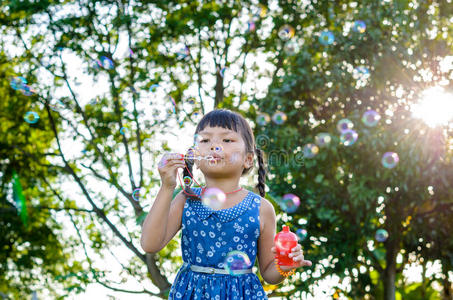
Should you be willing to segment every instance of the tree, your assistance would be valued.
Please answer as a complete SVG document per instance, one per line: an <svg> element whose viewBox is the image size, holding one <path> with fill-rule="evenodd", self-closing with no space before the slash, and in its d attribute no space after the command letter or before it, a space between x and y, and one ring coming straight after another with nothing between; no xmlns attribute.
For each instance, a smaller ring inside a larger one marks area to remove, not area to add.
<svg viewBox="0 0 453 300"><path fill-rule="evenodd" d="M296 3L282 4L282 19L273 21L290 24L297 32L293 40L274 44L281 57L273 62L278 67L267 97L255 100L255 108L261 112L270 114L280 110L286 113L289 121L279 126L260 126L256 132L268 138L263 147L268 154L286 148L289 161L296 160L301 153L306 153L303 167L297 164L286 164L273 160L269 160L272 179L269 188L276 198L288 192L299 195L303 200L298 212L281 219L297 227L297 221L303 218L308 222L306 228L311 239L304 240L305 256L318 263L317 271L305 270L306 281L299 278L292 281L294 289L284 292L276 290L270 295L297 295L319 280L333 274L350 280L352 288L342 292L353 299L367 296L379 299L394 299L397 292L396 281L406 262L398 265L396 259L400 250L413 246L413 220L419 218L417 209L434 200L430 217L439 216L452 208L452 191L450 186L443 183L451 174L451 149L447 145L452 136L451 126L445 126L439 132L414 119L408 110L411 103L416 102L422 91L438 84L446 84L445 88L451 91L451 69L441 70L439 62L451 52L451 39L448 35L448 8L445 2L433 2L416 5L406 1L386 2L365 1L360 3L344 1L311 3L301 7ZM336 129L338 120L349 118L358 134L358 142L348 147L342 144ZM362 114L369 109L377 110L383 118L377 127L368 127L361 123ZM317 154L312 145L302 150L306 144L315 144L315 136L322 132L328 132L333 140ZM381 165L382 155L389 150L398 153L401 161L395 168L387 169ZM390 237L383 243L373 241L376 229L385 229ZM280 50L295 42L301 49L296 55L290 56ZM438 253L438 259L451 257L452 248L442 244L443 253ZM432 223L434 232L441 233L443 224ZM429 186L434 187L436 198L429 194ZM437 137L440 142L433 144L430 137Z"/></svg>
<svg viewBox="0 0 453 300"><path fill-rule="evenodd" d="M28 112L33 112L36 107L30 96L25 96L27 89L20 87L26 84L16 77L13 71L14 62L8 61L4 53L0 53L0 94L2 98L0 105L0 154L1 158L0 200L1 222L0 246L2 250L0 257L1 270L0 275L0 290L2 298L15 299L28 296L39 288L40 283L52 279L55 285L64 288L76 287L88 281L84 275L82 266L74 262L74 255L70 252L76 247L72 241L62 239L62 227L58 220L57 211L68 210L68 214L72 214L78 209L71 206L71 201L60 201L55 195L55 191L51 186L56 180L58 172L50 165L49 158L56 155L50 150L53 140L53 136L49 131L49 124L44 118L34 122L34 118L28 118L31 123L25 122ZM21 183L25 200L25 206L14 201L12 189L13 173L18 173L17 180ZM22 211L26 211L25 219L19 216ZM21 86L15 86L17 91L12 89L16 82Z"/></svg>
<svg viewBox="0 0 453 300"><path fill-rule="evenodd" d="M245 2L208 2L114 1L100 1L87 0L70 3L55 1L11 1L1 3L0 23L2 27L3 44L13 41L17 47L14 52L8 52L9 57L17 59L21 73L40 80L32 81L36 92L34 99L41 118L46 120L55 141L50 150L57 155L50 162L52 170L58 171L59 181L51 184L61 201L69 201L62 191L70 185L82 200L71 202L74 208L88 208L91 214L76 214L70 216L76 230L74 237L78 240L85 255L79 262L87 265L96 275L91 279L115 291L130 293L144 293L166 298L170 285L169 279L177 269L174 263L170 268L163 268L164 262L180 262L174 251L178 243L174 241L158 255L144 253L138 246L140 227L150 203L142 195L153 195L159 183L158 173L146 165L163 151L170 150L165 143L155 142L160 137L173 134L174 128L198 120L198 115L213 106L247 108L247 98L261 89L245 88L245 84L262 72L252 57L265 44L256 32L247 29L248 13L252 11L253 22L260 26L263 7ZM142 284L148 277L159 292L146 287L141 290L127 289L114 282L109 282L104 276L105 270L95 268L93 256L102 256L105 250L114 247L121 247L130 251L131 259L121 267L128 273L122 275L122 281L132 277ZM83 80L97 83L96 95L83 95ZM75 78L74 64L81 67L82 78ZM26 151L25 155L35 154L40 159L43 154ZM148 104L154 109L149 113ZM141 266L147 266L143 272Z"/></svg>

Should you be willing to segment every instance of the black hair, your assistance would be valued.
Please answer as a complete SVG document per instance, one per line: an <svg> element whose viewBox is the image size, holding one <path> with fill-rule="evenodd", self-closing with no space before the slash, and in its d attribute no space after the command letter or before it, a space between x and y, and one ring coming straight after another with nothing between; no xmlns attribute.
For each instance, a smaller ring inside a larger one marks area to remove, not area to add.
<svg viewBox="0 0 453 300"><path fill-rule="evenodd" d="M225 109L216 109L203 116L203 117L197 126L195 131L195 135L207 127L220 127L240 133L245 143L246 153L255 153L258 159L258 183L256 186L261 197L265 197L265 190L266 170L264 160L264 155L262 150L256 148L254 135L248 123L243 116L236 112ZM194 160L190 159L185 159L187 169L184 169L184 179L188 176L193 180L191 177ZM198 198L188 184L185 187L186 197ZM242 175L248 174L253 167L251 167L243 170Z"/></svg>

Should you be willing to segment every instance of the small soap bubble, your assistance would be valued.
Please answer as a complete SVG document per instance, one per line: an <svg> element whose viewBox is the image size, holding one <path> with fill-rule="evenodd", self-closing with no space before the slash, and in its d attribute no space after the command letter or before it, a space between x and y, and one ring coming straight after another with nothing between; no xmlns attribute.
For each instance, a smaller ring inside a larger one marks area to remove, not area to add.
<svg viewBox="0 0 453 300"><path fill-rule="evenodd" d="M31 96L37 93L36 92L36 91L28 85L24 85L21 90L22 94L26 96Z"/></svg>
<svg viewBox="0 0 453 300"><path fill-rule="evenodd" d="M319 37L319 42L323 45L331 45L335 40L334 34L330 31L326 30L327 31L323 31Z"/></svg>
<svg viewBox="0 0 453 300"><path fill-rule="evenodd" d="M24 77L20 76L19 76L12 78L10 82L10 86L15 90L21 90L23 89L26 84L27 86L27 81Z"/></svg>
<svg viewBox="0 0 453 300"><path fill-rule="evenodd" d="M312 158L316 156L319 152L319 147L314 144L308 143L310 144L306 144L303 149L304 157L308 158Z"/></svg>
<svg viewBox="0 0 453 300"><path fill-rule="evenodd" d="M354 69L352 75L354 79L359 80L364 80L368 78L370 74L369 70L367 67L363 66L359 66L355 68Z"/></svg>
<svg viewBox="0 0 453 300"><path fill-rule="evenodd" d="M384 229L378 229L375 234L375 239L379 242L385 242L387 239L389 235L387 231Z"/></svg>
<svg viewBox="0 0 453 300"><path fill-rule="evenodd" d="M161 158L159 162L158 163L158 167L161 168L162 168L168 163L169 153L164 153Z"/></svg>
<svg viewBox="0 0 453 300"><path fill-rule="evenodd" d="M221 77L223 78L226 70L225 66L224 68L222 68L219 72Z"/></svg>
<svg viewBox="0 0 453 300"><path fill-rule="evenodd" d="M200 142L204 139L203 138L201 135L197 134L195 134L194 137L194 144L195 148L197 148L200 146Z"/></svg>
<svg viewBox="0 0 453 300"><path fill-rule="evenodd" d="M284 195L281 200L280 203L281 208L288 213L292 213L296 211L300 204L300 198L297 196L293 194L289 193Z"/></svg>
<svg viewBox="0 0 453 300"><path fill-rule="evenodd" d="M353 29L354 32L363 33L366 31L366 26L365 22L361 20L358 20L354 22Z"/></svg>
<svg viewBox="0 0 453 300"><path fill-rule="evenodd" d="M214 148L214 152L218 153L222 153L223 151L223 147L219 145L220 146L215 146Z"/></svg>
<svg viewBox="0 0 453 300"><path fill-rule="evenodd" d="M211 208L215 210L217 210L221 208L226 200L226 196L224 192L221 190L217 188L213 187L214 188L210 188L206 189L202 195L202 203Z"/></svg>
<svg viewBox="0 0 453 300"><path fill-rule="evenodd" d="M398 163L399 161L399 157L397 153L393 152L387 152L383 154L382 161L381 161L383 166L390 169L395 167Z"/></svg>
<svg viewBox="0 0 453 300"><path fill-rule="evenodd" d="M114 65L113 61L109 58L105 56L101 56L99 60L101 66L105 69L106 69L110 70L114 68Z"/></svg>
<svg viewBox="0 0 453 300"><path fill-rule="evenodd" d="M350 130L354 127L354 124L348 119L341 119L337 124L337 130L341 133L345 131Z"/></svg>
<svg viewBox="0 0 453 300"><path fill-rule="evenodd" d="M372 127L376 126L381 118L381 116L375 111L373 110L369 110L365 112L362 117L362 121L365 125L369 127Z"/></svg>
<svg viewBox="0 0 453 300"><path fill-rule="evenodd" d="M287 117L285 113L281 112L276 112L272 117L273 122L279 125L283 124L287 119Z"/></svg>
<svg viewBox="0 0 453 300"><path fill-rule="evenodd" d="M358 134L356 131L352 130L347 130L341 133L340 139L341 143L345 146L350 146L354 144L357 140L358 138Z"/></svg>
<svg viewBox="0 0 453 300"><path fill-rule="evenodd" d="M135 188L132 194L132 198L136 201L139 201L140 193L140 188L136 188L136 190Z"/></svg>
<svg viewBox="0 0 453 300"><path fill-rule="evenodd" d="M176 54L178 60L183 60L190 56L190 51L189 47L185 46L185 47L179 50Z"/></svg>
<svg viewBox="0 0 453 300"><path fill-rule="evenodd" d="M152 84L149 89L150 92L155 92L159 86L158 84Z"/></svg>
<svg viewBox="0 0 453 300"><path fill-rule="evenodd" d="M57 99L58 100L54 100L49 103L49 105L50 109L57 112L63 110L65 107L62 101Z"/></svg>
<svg viewBox="0 0 453 300"><path fill-rule="evenodd" d="M34 124L38 122L40 118L38 114L39 113L37 113L33 111L29 111L24 115L24 119L27 123L32 124Z"/></svg>
<svg viewBox="0 0 453 300"><path fill-rule="evenodd" d="M299 241L304 241L306 238L308 234L306 230L299 228L301 229L297 229L296 234L298 237Z"/></svg>
<svg viewBox="0 0 453 300"><path fill-rule="evenodd" d="M315 143L320 147L325 147L329 145L331 141L331 136L327 133L319 133L315 138Z"/></svg>
<svg viewBox="0 0 453 300"><path fill-rule="evenodd" d="M249 269L252 265L250 260L247 254L243 252L239 251L233 251L228 253L225 260L224 265L225 270L227 270L230 275L239 275L241 274L237 271Z"/></svg>
<svg viewBox="0 0 453 300"><path fill-rule="evenodd" d="M294 36L295 32L294 28L292 26L288 25L284 25L279 29L278 34L279 38L285 41L290 39Z"/></svg>
<svg viewBox="0 0 453 300"><path fill-rule="evenodd" d="M299 44L294 40L289 40L285 45L284 49L286 54L291 56L296 54L299 52L300 48Z"/></svg>
<svg viewBox="0 0 453 300"><path fill-rule="evenodd" d="M193 98L189 98L187 101L188 104L193 105L196 103L196 99L192 97Z"/></svg>
<svg viewBox="0 0 453 300"><path fill-rule="evenodd" d="M192 183L192 178L189 176L185 176L183 179L184 185L186 186L190 186Z"/></svg>
<svg viewBox="0 0 453 300"><path fill-rule="evenodd" d="M128 130L126 127L122 127L120 130L120 133L123 135L127 134Z"/></svg>
<svg viewBox="0 0 453 300"><path fill-rule="evenodd" d="M256 120L257 124L261 126L263 126L269 123L270 122L270 118L268 114L264 113L261 113L257 115Z"/></svg>
<svg viewBox="0 0 453 300"><path fill-rule="evenodd" d="M247 30L249 32L254 32L256 29L256 25L254 21L251 20L247 22L248 27Z"/></svg>

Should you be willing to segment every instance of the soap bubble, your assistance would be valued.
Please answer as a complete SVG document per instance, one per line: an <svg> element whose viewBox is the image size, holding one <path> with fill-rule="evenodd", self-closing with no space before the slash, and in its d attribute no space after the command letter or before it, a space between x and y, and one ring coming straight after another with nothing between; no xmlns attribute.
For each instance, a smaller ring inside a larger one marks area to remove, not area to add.
<svg viewBox="0 0 453 300"><path fill-rule="evenodd" d="M383 154L382 161L381 161L383 166L390 169L395 167L398 163L399 161L399 157L397 153L393 152L387 152Z"/></svg>
<svg viewBox="0 0 453 300"><path fill-rule="evenodd" d="M263 126L270 122L270 118L268 114L264 113L260 113L259 115L258 113L256 120L257 124Z"/></svg>
<svg viewBox="0 0 453 300"><path fill-rule="evenodd" d="M155 92L156 90L159 86L159 84L152 84L149 89L150 92Z"/></svg>
<svg viewBox="0 0 453 300"><path fill-rule="evenodd" d="M12 78L10 81L10 86L15 90L21 90L27 85L27 81L24 77L20 76L19 76Z"/></svg>
<svg viewBox="0 0 453 300"><path fill-rule="evenodd" d="M297 229L296 234L298 237L299 241L301 241L305 240L308 234L306 230L304 229Z"/></svg>
<svg viewBox="0 0 453 300"><path fill-rule="evenodd" d="M319 147L326 147L331 141L331 136L327 133L320 133L315 137L315 141L316 143Z"/></svg>
<svg viewBox="0 0 453 300"><path fill-rule="evenodd" d="M127 134L128 130L126 127L122 127L120 130L120 133L123 135Z"/></svg>
<svg viewBox="0 0 453 300"><path fill-rule="evenodd" d="M99 60L100 64L103 68L108 69L110 70L114 68L114 64L112 60L109 58L105 56L101 56Z"/></svg>
<svg viewBox="0 0 453 300"><path fill-rule="evenodd" d="M132 197L135 201L139 201L140 193L140 188L137 188L133 190Z"/></svg>
<svg viewBox="0 0 453 300"><path fill-rule="evenodd" d="M272 117L273 122L279 125L283 124L287 119L287 117L285 113L281 112L276 112Z"/></svg>
<svg viewBox="0 0 453 300"><path fill-rule="evenodd" d="M337 130L341 133L345 131L350 130L354 127L354 124L348 119L341 119L337 124Z"/></svg>
<svg viewBox="0 0 453 300"><path fill-rule="evenodd" d="M323 31L319 37L319 42L324 45L329 45L333 43L335 39L334 34L330 31Z"/></svg>
<svg viewBox="0 0 453 300"><path fill-rule="evenodd" d="M282 198L280 202L281 205L280 205L283 210L289 213L292 213L296 211L300 204L300 199L299 197L295 195L290 193L291 194L285 194Z"/></svg>
<svg viewBox="0 0 453 300"><path fill-rule="evenodd" d="M246 29L250 32L252 32L256 30L256 24L251 20L247 22L248 25L248 29Z"/></svg>
<svg viewBox="0 0 453 300"><path fill-rule="evenodd" d="M189 176L185 176L183 179L184 185L186 186L190 186L192 183L192 178Z"/></svg>
<svg viewBox="0 0 453 300"><path fill-rule="evenodd" d="M249 269L252 265L252 264L247 254L243 252L239 251L232 251L227 254L224 264L225 271L226 269L230 275L240 275L237 271Z"/></svg>
<svg viewBox="0 0 453 300"><path fill-rule="evenodd" d="M369 127L372 127L376 126L381 118L381 116L375 111L373 110L369 110L365 112L362 117L362 121L365 125Z"/></svg>
<svg viewBox="0 0 453 300"><path fill-rule="evenodd" d="M40 118L38 114L39 113L37 113L33 111L29 111L24 115L24 119L27 123L32 124L34 124L38 122Z"/></svg>
<svg viewBox="0 0 453 300"><path fill-rule="evenodd" d="M214 148L214 152L218 153L222 153L223 151L223 147L219 145L220 146L215 146Z"/></svg>
<svg viewBox="0 0 453 300"><path fill-rule="evenodd" d="M384 229L378 229L375 234L375 239L379 242L385 242L387 239L389 235L387 231Z"/></svg>
<svg viewBox="0 0 453 300"><path fill-rule="evenodd" d="M183 60L190 56L190 51L189 47L185 46L185 47L181 49L176 53L178 61L179 60Z"/></svg>
<svg viewBox="0 0 453 300"><path fill-rule="evenodd" d="M217 188L213 187L214 188L210 188L206 189L202 195L202 203L211 208L215 210L216 210L220 209L226 200L226 196L224 192L221 190Z"/></svg>
<svg viewBox="0 0 453 300"><path fill-rule="evenodd" d="M310 144L306 144L303 149L304 157L308 158L312 158L318 154L319 150L318 146L317 146L314 144L308 143Z"/></svg>
<svg viewBox="0 0 453 300"><path fill-rule="evenodd" d="M358 20L354 22L353 29L354 32L363 33L366 31L366 26L365 22L361 20Z"/></svg>
<svg viewBox="0 0 453 300"><path fill-rule="evenodd" d="M350 146L354 144L357 140L358 138L358 134L356 131L352 130L346 130L341 134L340 139L341 143L343 143L345 147L346 146Z"/></svg>
<svg viewBox="0 0 453 300"><path fill-rule="evenodd" d="M285 53L291 56L294 55L299 52L300 48L299 44L294 40L291 40L286 43L284 47Z"/></svg>
<svg viewBox="0 0 453 300"><path fill-rule="evenodd" d="M284 25L279 29L278 34L279 38L285 41L288 40L294 36L295 32L294 28L292 26L288 25Z"/></svg>

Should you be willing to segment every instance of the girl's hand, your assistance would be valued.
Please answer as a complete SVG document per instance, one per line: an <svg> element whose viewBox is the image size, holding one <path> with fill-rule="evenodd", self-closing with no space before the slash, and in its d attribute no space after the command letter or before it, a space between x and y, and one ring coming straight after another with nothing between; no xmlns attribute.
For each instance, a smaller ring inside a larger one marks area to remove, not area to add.
<svg viewBox="0 0 453 300"><path fill-rule="evenodd" d="M286 271L293 270L291 269L307 266L312 266L312 262L308 260L304 260L304 257L301 245L299 243L297 246L293 248L291 253L289 255L290 259L291 257L295 263L295 265L291 266L280 266L281 270ZM277 253L275 247L270 248L275 257Z"/></svg>
<svg viewBox="0 0 453 300"><path fill-rule="evenodd" d="M175 189L177 182L176 184L177 168L185 168L185 162L182 154L172 153L165 153L158 164L158 170L161 177L162 186Z"/></svg>

